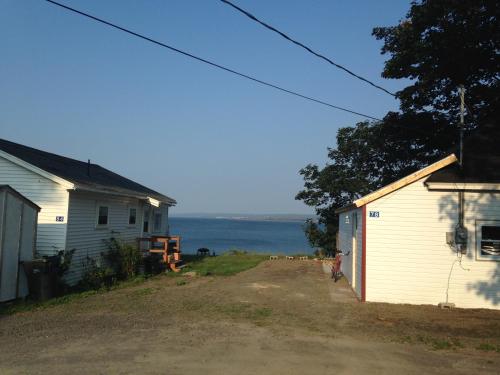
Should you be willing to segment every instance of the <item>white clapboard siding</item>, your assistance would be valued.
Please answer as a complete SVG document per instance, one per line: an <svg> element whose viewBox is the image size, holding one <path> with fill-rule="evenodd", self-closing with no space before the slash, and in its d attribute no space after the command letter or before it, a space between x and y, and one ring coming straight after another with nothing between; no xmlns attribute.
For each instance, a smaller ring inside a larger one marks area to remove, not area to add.
<svg viewBox="0 0 500 375"><path fill-rule="evenodd" d="M66 238L66 229L69 193L65 188L58 184L4 158L0 157L0 184L4 184L9 185L34 203L42 208L38 216L37 237L37 256L52 255L65 248ZM56 221L56 216L62 216L64 219L63 223Z"/></svg>
<svg viewBox="0 0 500 375"><path fill-rule="evenodd" d="M76 192L70 192L69 217L67 240L67 250L75 249L70 270L66 278L69 284L75 284L81 277L89 258L100 258L102 252L107 250L106 241L113 237L122 241L135 244L137 238L141 236L143 204L138 199ZM108 225L104 227L97 227L97 209L98 205L108 206ZM129 213L129 208L137 208L136 225L128 225Z"/></svg>
<svg viewBox="0 0 500 375"><path fill-rule="evenodd" d="M475 225L476 220L485 219L500 219L500 193L465 193L465 223L469 233L468 253L463 258L461 268L455 251L446 244L446 232L452 232L457 224L458 217L457 192L429 191L424 185L424 178L368 204L367 211L379 211L379 217L367 217L366 236L367 246L366 253L366 300L380 302L422 304L437 304L445 301L449 274L454 263L449 285L449 302L455 303L456 307L485 308L500 308L500 262L476 260Z"/></svg>
<svg viewBox="0 0 500 375"><path fill-rule="evenodd" d="M357 296L361 299L362 261L362 209L358 208L341 213L339 217L339 240L340 250L345 254L342 258L342 271L349 283L353 288ZM355 227L355 238L353 238L353 231ZM353 245L354 240L356 248L354 249ZM348 218L349 223L346 223L346 218Z"/></svg>

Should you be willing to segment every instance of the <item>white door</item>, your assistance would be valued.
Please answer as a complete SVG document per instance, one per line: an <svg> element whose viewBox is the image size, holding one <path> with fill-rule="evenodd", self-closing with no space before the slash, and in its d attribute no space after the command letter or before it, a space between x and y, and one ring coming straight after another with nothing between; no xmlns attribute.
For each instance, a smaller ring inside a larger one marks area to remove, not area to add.
<svg viewBox="0 0 500 375"><path fill-rule="evenodd" d="M7 200L4 213L3 232L3 242L0 251L0 302L14 299L17 297L19 264L21 227L20 226L22 214L22 202L16 199L10 194L6 194L5 199Z"/></svg>
<svg viewBox="0 0 500 375"><path fill-rule="evenodd" d="M357 280L356 279L356 271L357 249L357 215L358 217L357 212L353 212L352 223L352 253L351 251L352 257L352 288L355 289L356 287Z"/></svg>

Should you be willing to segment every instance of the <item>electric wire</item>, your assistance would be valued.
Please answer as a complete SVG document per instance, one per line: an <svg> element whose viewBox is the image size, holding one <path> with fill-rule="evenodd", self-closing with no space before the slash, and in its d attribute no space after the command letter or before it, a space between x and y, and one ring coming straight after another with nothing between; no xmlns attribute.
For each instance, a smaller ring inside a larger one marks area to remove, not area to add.
<svg viewBox="0 0 500 375"><path fill-rule="evenodd" d="M296 45L306 50L310 53L334 66L352 76L394 97L396 96L395 94L382 87L363 77L355 73L349 69L335 62L329 58L315 51L311 48L296 40L288 36L288 35L263 21L259 19L251 13L247 11L236 5L230 1L226 0L219 0L223 3L233 8L264 27L278 34L287 40Z"/></svg>
<svg viewBox="0 0 500 375"><path fill-rule="evenodd" d="M200 57L172 46L117 25L105 20L63 4L52 0L44 0L62 8L106 25L147 41L196 60L233 74L275 89L304 99L336 109L370 119L378 121L381 121L381 119L339 106L311 97L299 93L259 79L254 77L237 71Z"/></svg>

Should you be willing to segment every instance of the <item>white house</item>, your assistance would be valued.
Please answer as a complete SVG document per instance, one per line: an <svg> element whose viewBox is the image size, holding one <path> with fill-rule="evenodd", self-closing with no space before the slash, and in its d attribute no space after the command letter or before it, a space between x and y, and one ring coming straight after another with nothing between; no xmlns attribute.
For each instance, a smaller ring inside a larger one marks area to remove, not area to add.
<svg viewBox="0 0 500 375"><path fill-rule="evenodd" d="M104 240L114 237L126 241L134 241L139 237L168 234L168 208L176 204L175 200L110 171L98 165L72 159L0 139L0 185L4 184L9 185L41 208L38 218L36 256L53 255L59 251L75 249L71 268L66 280L71 284L76 282L81 278L84 264L88 257L96 257L106 249Z"/></svg>
<svg viewBox="0 0 500 375"><path fill-rule="evenodd" d="M436 305L444 302L453 303L456 307L500 309L500 161L497 140L491 139L489 143L466 143L463 167L458 166L457 158L453 154L415 173L356 200L350 205L339 209L339 247L344 254L341 270L361 301ZM463 207L462 221L464 230L457 230L461 221L461 207ZM459 205L460 191L463 195L463 204Z"/></svg>

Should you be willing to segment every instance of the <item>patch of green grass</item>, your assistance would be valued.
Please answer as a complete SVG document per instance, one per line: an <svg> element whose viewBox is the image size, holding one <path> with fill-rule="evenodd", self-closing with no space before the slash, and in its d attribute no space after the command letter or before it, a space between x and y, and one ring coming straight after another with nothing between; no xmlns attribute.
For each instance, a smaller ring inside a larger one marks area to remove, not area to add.
<svg viewBox="0 0 500 375"><path fill-rule="evenodd" d="M493 351L500 352L500 345L495 345L488 343L480 343L476 348L477 350L486 351Z"/></svg>
<svg viewBox="0 0 500 375"><path fill-rule="evenodd" d="M253 268L263 261L268 259L268 255L258 254L253 254L240 251L235 251L214 257L201 257L190 255L184 255L183 257L187 265L182 272L193 271L202 276L214 275L217 276L229 276Z"/></svg>
<svg viewBox="0 0 500 375"><path fill-rule="evenodd" d="M188 282L184 279L180 279L176 281L176 285L179 286L186 285L187 283Z"/></svg>
<svg viewBox="0 0 500 375"><path fill-rule="evenodd" d="M227 315L232 318L244 319L253 321L254 322L261 322L272 315L272 309L267 307L256 307L249 303L232 303L230 304L221 304L216 306L215 309L218 313L221 313Z"/></svg>
<svg viewBox="0 0 500 375"><path fill-rule="evenodd" d="M428 336L417 335L417 341L429 346L435 350L448 350L460 348L463 348L464 346L459 340L455 338L450 340ZM407 341L410 342L412 341Z"/></svg>
<svg viewBox="0 0 500 375"><path fill-rule="evenodd" d="M32 300L21 300L6 304L0 304L0 315L9 315L17 313L39 310L54 306L62 305L86 298L90 296L102 293L105 293L111 290L121 289L141 284L147 279L145 276L137 276L131 279L117 283L108 288L103 288L96 290L86 290L69 293L60 297L52 298L46 301L41 302ZM152 289L149 291L137 291L133 293L143 293L143 295L151 293Z"/></svg>
<svg viewBox="0 0 500 375"><path fill-rule="evenodd" d="M137 289L132 291L131 295L134 297L140 297L149 295L153 293L155 289L151 288L140 288L142 289Z"/></svg>
<svg viewBox="0 0 500 375"><path fill-rule="evenodd" d="M264 307L265 308L258 308L254 310L253 311L253 317L256 319L266 318L271 316L272 314L272 310L273 309Z"/></svg>
<svg viewBox="0 0 500 375"><path fill-rule="evenodd" d="M60 297L50 299L46 301L40 302L30 300L22 301L16 301L9 304L5 304L0 306L0 315L8 315L42 309L54 306L62 305L85 298L92 295L98 294L103 291L93 290L81 292L68 294Z"/></svg>

